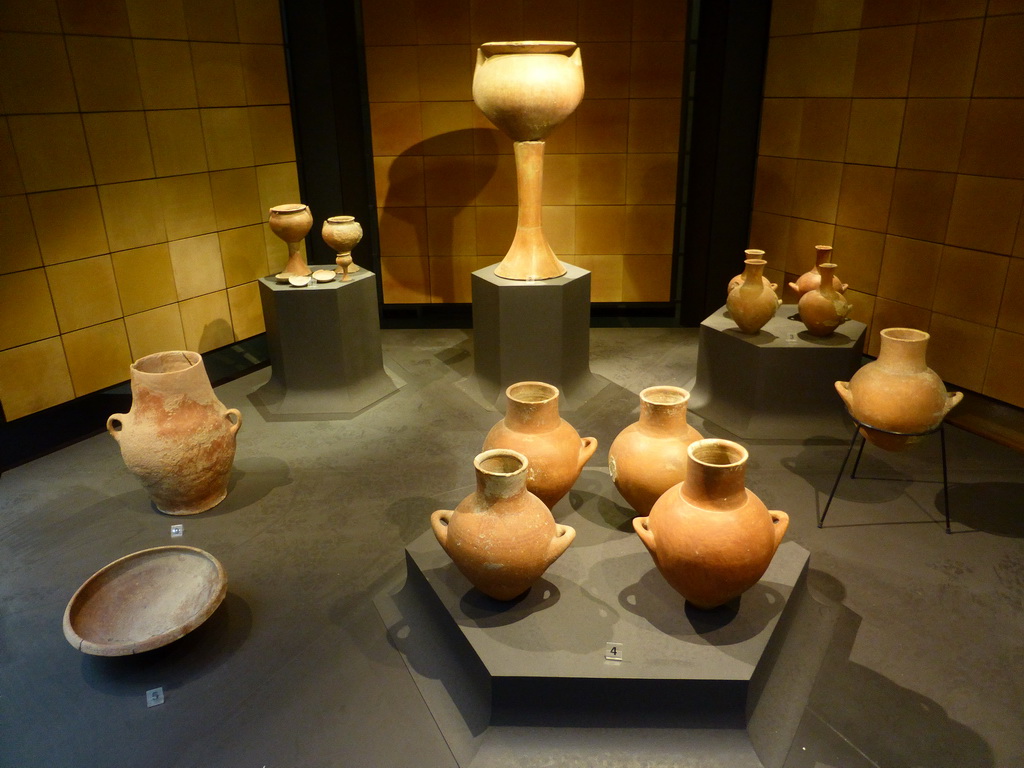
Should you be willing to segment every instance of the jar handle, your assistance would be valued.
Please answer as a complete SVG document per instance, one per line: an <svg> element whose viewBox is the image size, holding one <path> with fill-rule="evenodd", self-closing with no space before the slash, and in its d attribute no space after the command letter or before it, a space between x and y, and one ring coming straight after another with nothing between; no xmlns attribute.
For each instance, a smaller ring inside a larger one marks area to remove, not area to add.
<svg viewBox="0 0 1024 768"><path fill-rule="evenodd" d="M548 566L563 554L573 541L576 535L575 529L570 526L560 524L556 524L556 533L549 543L547 557Z"/></svg>
<svg viewBox="0 0 1024 768"><path fill-rule="evenodd" d="M649 529L649 516L633 518L633 526L635 531L645 546L652 555L656 555L656 546L653 532Z"/></svg>
<svg viewBox="0 0 1024 768"><path fill-rule="evenodd" d="M447 546L448 528L454 510L437 510L431 514L431 526L436 537L441 546L447 553Z"/></svg>
<svg viewBox="0 0 1024 768"><path fill-rule="evenodd" d="M943 411L943 417L963 399L963 392L947 392L948 396Z"/></svg>
<svg viewBox="0 0 1024 768"><path fill-rule="evenodd" d="M789 522L789 517L786 512L777 510L770 510L769 513L773 522L773 527L775 538L775 548L777 549L781 542L788 528Z"/></svg>
<svg viewBox="0 0 1024 768"><path fill-rule="evenodd" d="M848 410L852 412L853 406L853 397L852 392L850 389L850 382L846 381L836 381L834 384L836 391L844 402Z"/></svg>
<svg viewBox="0 0 1024 768"><path fill-rule="evenodd" d="M225 411L225 417L230 423L229 431L233 435L237 432L241 425L242 421L242 413L237 409L232 408ZM232 420L232 416L236 417Z"/></svg>
<svg viewBox="0 0 1024 768"><path fill-rule="evenodd" d="M115 413L108 417L106 424L106 428L108 432L113 438L119 442L119 435L123 428L123 422L126 417L126 414L120 413Z"/></svg>
<svg viewBox="0 0 1024 768"><path fill-rule="evenodd" d="M599 443L595 437L586 437L582 438L577 471L580 472L594 454Z"/></svg>

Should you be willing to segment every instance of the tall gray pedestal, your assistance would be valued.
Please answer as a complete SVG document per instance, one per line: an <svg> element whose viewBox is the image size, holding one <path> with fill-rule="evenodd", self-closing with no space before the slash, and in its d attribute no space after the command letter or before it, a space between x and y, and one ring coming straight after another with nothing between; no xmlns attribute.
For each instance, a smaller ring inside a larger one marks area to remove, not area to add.
<svg viewBox="0 0 1024 768"><path fill-rule="evenodd" d="M260 279L259 285L272 370L270 381L251 395L251 399L267 413L279 416L349 414L357 412L395 391L397 387L384 369L381 348L375 274L361 269L346 282L314 283L302 288L277 283L272 277Z"/></svg>
<svg viewBox="0 0 1024 768"><path fill-rule="evenodd" d="M590 271L567 264L567 273L561 277L539 281L521 281L504 279L493 274L497 264L472 273L474 366L475 384L483 400L490 405L501 403L507 386L520 381L532 380L548 382L560 389L560 408L572 411L609 383L589 370L590 296Z"/></svg>
<svg viewBox="0 0 1024 768"><path fill-rule="evenodd" d="M723 307L702 322L699 331L698 365L696 379L690 386L689 410L740 437L759 439L796 439L820 436L848 439L853 426L834 387L835 380L848 380L860 365L866 326L858 321L847 321L831 336L822 338L811 335L797 318L797 305L782 305L771 320L755 335L740 332Z"/></svg>

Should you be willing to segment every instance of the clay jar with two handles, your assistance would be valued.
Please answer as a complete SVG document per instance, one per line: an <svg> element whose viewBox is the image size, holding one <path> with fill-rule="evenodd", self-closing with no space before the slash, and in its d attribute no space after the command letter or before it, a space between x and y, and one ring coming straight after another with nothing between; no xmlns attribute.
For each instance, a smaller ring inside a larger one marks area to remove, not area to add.
<svg viewBox="0 0 1024 768"><path fill-rule="evenodd" d="M597 440L593 437L580 438L578 432L559 415L558 404L559 390L554 385L535 381L527 381L510 385L506 390L507 404L505 417L491 428L483 443L483 450L503 448L517 451L525 455L530 463L526 482L529 490L540 498L550 509L572 488L586 463L593 455L597 447Z"/></svg>
<svg viewBox="0 0 1024 768"><path fill-rule="evenodd" d="M640 420L624 428L614 440L609 450L609 468L611 477L616 487L630 506L640 515L648 515L654 504L667 489L685 480L688 457L687 450L690 444L703 438L699 432L687 423L687 405L690 394L684 389L673 386L652 386L640 392Z"/></svg>
<svg viewBox="0 0 1024 768"><path fill-rule="evenodd" d="M670 488L655 504L649 516L633 518L634 529L651 554L658 569L673 588L695 607L706 609L718 607L737 597L758 582L767 569L787 529L789 519L785 512L768 510L758 497L745 488L745 467L748 457L747 451L735 442L719 439L704 439L689 445L686 480Z"/></svg>
<svg viewBox="0 0 1024 768"><path fill-rule="evenodd" d="M116 413L107 418L107 429L119 444L126 466L142 481L158 510L171 515L189 515L209 510L225 498L236 446L236 434L241 425L241 413L236 409L227 409L215 395L199 353L188 351L168 351L145 356L130 366L132 403L128 414Z"/></svg>
<svg viewBox="0 0 1024 768"><path fill-rule="evenodd" d="M763 259L746 259L742 282L728 293L726 305L731 317L742 333L757 334L763 326L773 318L778 307L781 303L772 286L763 278L763 271L767 262Z"/></svg>
<svg viewBox="0 0 1024 768"><path fill-rule="evenodd" d="M557 524L547 506L526 488L528 459L516 451L499 449L481 452L475 459L476 489L453 510L436 510L431 517L431 525L437 540L466 578L480 591L497 600L512 600L527 591L569 546L575 537L575 530L568 526Z"/></svg>
<svg viewBox="0 0 1024 768"><path fill-rule="evenodd" d="M858 369L849 382L837 381L834 386L853 417L865 427L861 430L864 437L874 445L890 451L903 450L912 439L902 434L892 435L887 432L919 434L938 427L951 409L963 399L962 392L948 392L942 380L926 363L927 345L931 335L918 329L897 327L882 330L878 358Z"/></svg>

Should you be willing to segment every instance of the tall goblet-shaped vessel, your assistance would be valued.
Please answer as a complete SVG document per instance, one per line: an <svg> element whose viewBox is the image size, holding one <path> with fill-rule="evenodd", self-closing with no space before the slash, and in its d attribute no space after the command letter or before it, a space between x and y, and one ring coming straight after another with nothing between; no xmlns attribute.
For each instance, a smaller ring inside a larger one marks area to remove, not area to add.
<svg viewBox="0 0 1024 768"><path fill-rule="evenodd" d="M336 271L342 275L342 281L349 280L349 270L354 267L351 252L357 244L361 241L363 233L361 226L353 216L335 216L327 219L322 226L322 236L326 244L336 252Z"/></svg>
<svg viewBox="0 0 1024 768"><path fill-rule="evenodd" d="M514 141L519 203L516 233L510 248L495 272L496 276L516 280L539 280L565 275L566 268L556 257L543 232L541 206L543 181L544 139L575 110L583 96L584 84L580 50L574 42L560 41L487 42L479 48L473 82L473 98L478 107L494 124Z"/></svg>
<svg viewBox="0 0 1024 768"><path fill-rule="evenodd" d="M312 226L312 215L308 205L295 203L275 206L269 209L269 223L273 233L288 245L288 260L284 270L280 274L286 278L293 276L307 276L311 273L306 260L300 249L300 245Z"/></svg>

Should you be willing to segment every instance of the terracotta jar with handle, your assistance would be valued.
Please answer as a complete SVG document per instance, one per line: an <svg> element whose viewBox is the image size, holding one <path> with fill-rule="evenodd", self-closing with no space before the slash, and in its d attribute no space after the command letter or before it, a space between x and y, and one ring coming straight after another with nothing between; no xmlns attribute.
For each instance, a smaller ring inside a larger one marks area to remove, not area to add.
<svg viewBox="0 0 1024 768"><path fill-rule="evenodd" d="M745 280L745 271L749 268L746 264L746 260L755 259L765 260L765 251L758 249L748 249L744 251L745 257L745 266L744 271L732 278L727 285L727 295L735 288L742 284ZM777 288L777 284L770 282L767 277L762 276L762 282L774 292Z"/></svg>
<svg viewBox="0 0 1024 768"><path fill-rule="evenodd" d="M547 506L526 488L528 459L516 451L499 449L481 452L475 459L476 489L453 510L436 510L431 517L431 526L438 541L465 577L480 591L497 600L512 600L527 591L571 544L576 532L571 526L557 524Z"/></svg>
<svg viewBox="0 0 1024 768"><path fill-rule="evenodd" d="M963 399L962 392L948 392L942 380L926 363L927 345L931 335L918 329L897 327L882 330L878 358L858 369L849 382L837 381L835 387L852 416L862 424L897 433L922 433L938 427L950 410ZM861 430L868 441L887 450L898 451L906 447L910 439L901 435L893 435L868 428Z"/></svg>
<svg viewBox="0 0 1024 768"><path fill-rule="evenodd" d="M745 259L744 282L728 293L726 305L732 319L742 333L755 334L774 317L777 309L781 302L770 283L763 278L763 271L767 262L763 259Z"/></svg>
<svg viewBox="0 0 1024 768"><path fill-rule="evenodd" d="M655 504L649 516L633 518L634 529L652 556L658 569L673 588L695 607L706 609L718 607L737 597L757 583L766 571L787 529L789 518L785 512L769 510L759 498L745 488L745 467L749 454L740 444L723 439L704 439L689 445L686 480L670 488Z"/></svg>
<svg viewBox="0 0 1024 768"><path fill-rule="evenodd" d="M832 246L824 245L815 245L815 266L803 274L794 282L787 283L789 287L796 292L798 299L807 292L816 289L822 281L822 277L819 266L824 263L834 263ZM840 293L845 293L849 286L835 276L833 269L832 284L834 289Z"/></svg>
<svg viewBox="0 0 1024 768"><path fill-rule="evenodd" d="M614 484L628 504L640 515L648 515L654 504L667 489L685 480L688 458L687 449L690 444L703 438L699 432L687 423L687 404L690 396L687 390L673 386L652 386L640 392L640 413L639 420L623 429L614 440L609 450L609 470Z"/></svg>
<svg viewBox="0 0 1024 768"><path fill-rule="evenodd" d="M830 263L823 263L818 266L821 279L817 287L803 294L798 303L798 311L800 319L812 335L823 337L831 335L837 327L848 320L853 305L834 288L832 277L837 265Z"/></svg>
<svg viewBox="0 0 1024 768"><path fill-rule="evenodd" d="M158 510L169 515L188 515L203 512L219 504L226 496L236 445L236 434L241 425L241 413L237 409L225 407L215 395L200 355L191 351L167 351L144 356L131 366L132 406L127 414L115 413L107 419L107 429L119 444L126 466L142 481Z"/></svg>
<svg viewBox="0 0 1024 768"><path fill-rule="evenodd" d="M535 381L526 381L511 385L506 389L507 405L505 417L491 428L483 443L483 450L502 448L512 449L526 455L529 461L527 487L551 509L569 491L596 450L598 441L593 437L580 438L578 432L560 416L558 408L559 390L554 385Z"/></svg>

